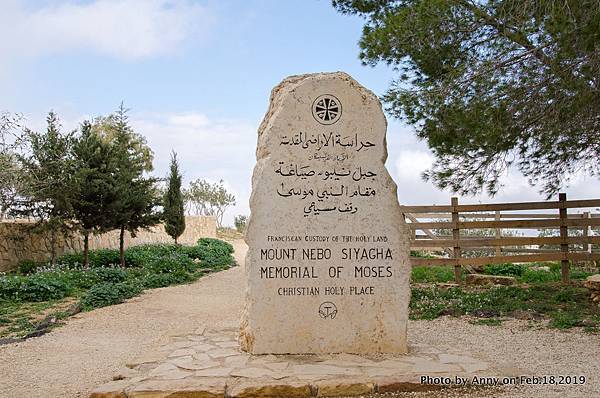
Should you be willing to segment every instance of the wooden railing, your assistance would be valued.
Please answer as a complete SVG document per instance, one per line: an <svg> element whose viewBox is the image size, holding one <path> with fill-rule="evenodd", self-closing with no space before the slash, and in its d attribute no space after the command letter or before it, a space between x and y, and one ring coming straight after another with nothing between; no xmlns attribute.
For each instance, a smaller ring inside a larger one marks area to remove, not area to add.
<svg viewBox="0 0 600 398"><path fill-rule="evenodd" d="M600 207L600 199L567 201L566 194L560 193L558 201L459 205L457 197L452 198L450 206L401 206L412 233L411 242L411 249L441 250L445 251L445 256L440 258L423 258L411 257L411 265L416 266L449 265L454 267L457 284L461 281L462 266L502 263L518 263L544 261L561 261L562 282L569 283L569 261L589 261L600 260L600 252L592 250L592 245L600 245L600 236L594 236L591 232L591 227L600 226L600 215L587 211L577 214L569 214L568 209L585 209ZM502 229L534 229L538 230L549 229L559 230L559 236L538 237L534 236L503 236ZM482 248L493 248L494 254L476 257L464 257L462 251ZM494 229L495 233L493 237L480 237L466 236L465 232L479 229ZM558 210L554 213L514 213L516 211L549 210ZM581 231L580 236L569 236L569 229ZM543 249L540 245L557 245L556 249ZM441 236L433 230L445 230L450 233ZM418 235L416 231L422 231L425 235ZM419 219L427 219L435 221L419 221ZM508 211L513 213L501 213Z"/></svg>

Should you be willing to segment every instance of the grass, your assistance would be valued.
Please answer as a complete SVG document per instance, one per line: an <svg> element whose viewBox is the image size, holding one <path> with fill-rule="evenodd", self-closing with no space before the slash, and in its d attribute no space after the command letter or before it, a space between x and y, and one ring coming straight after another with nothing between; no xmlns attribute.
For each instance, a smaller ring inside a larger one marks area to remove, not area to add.
<svg viewBox="0 0 600 398"><path fill-rule="evenodd" d="M54 300L43 302L20 302L0 300L0 338L8 338L6 337L18 338L22 337L34 331L38 324L44 319L48 317L53 316L60 320L65 319L68 315L65 310L70 306L77 303L78 299L74 297L71 297L59 300Z"/></svg>
<svg viewBox="0 0 600 398"><path fill-rule="evenodd" d="M593 332L600 327L600 308L590 303L588 290L582 287L574 286L563 286L558 283L543 283L525 287L521 286L501 286L486 288L464 288L460 287L445 289L434 287L416 287L412 289L412 296L410 306L410 313L411 319L434 319L444 315L459 316L467 315L486 319L479 324L499 324L496 318L510 316L518 312L523 313L529 313L549 320L548 326L552 328L564 329L581 326L585 327L587 331Z"/></svg>
<svg viewBox="0 0 600 398"><path fill-rule="evenodd" d="M517 282L531 284L555 282L561 281L561 267L560 262L548 262L544 263L516 264L509 263L505 264L489 265L484 268L485 273L491 275L499 275L515 277ZM413 283L443 283L454 282L454 274L453 267L445 266L432 266L430 267L413 267L411 279ZM594 273L581 270L571 265L569 275L572 280L583 280ZM532 267L549 267L550 271L544 271Z"/></svg>

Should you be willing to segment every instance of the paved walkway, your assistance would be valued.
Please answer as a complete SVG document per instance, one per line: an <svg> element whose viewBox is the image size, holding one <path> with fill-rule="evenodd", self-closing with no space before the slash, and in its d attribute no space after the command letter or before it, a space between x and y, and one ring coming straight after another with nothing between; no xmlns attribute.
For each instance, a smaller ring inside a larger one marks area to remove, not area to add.
<svg viewBox="0 0 600 398"><path fill-rule="evenodd" d="M229 270L204 277L192 284L152 290L121 305L107 307L78 315L70 319L65 326L59 328L46 335L15 344L0 346L0 398L68 397L87 397L92 389L107 381L129 361L161 344L173 333L191 333L199 327L224 328L237 327L241 313L244 289L242 267L236 267ZM247 248L242 241L234 242L236 260L242 265Z"/></svg>

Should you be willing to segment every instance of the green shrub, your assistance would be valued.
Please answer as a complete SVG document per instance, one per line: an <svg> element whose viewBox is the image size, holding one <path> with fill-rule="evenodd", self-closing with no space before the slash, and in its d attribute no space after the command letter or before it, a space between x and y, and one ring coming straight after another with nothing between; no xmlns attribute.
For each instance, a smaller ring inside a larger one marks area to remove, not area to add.
<svg viewBox="0 0 600 398"><path fill-rule="evenodd" d="M190 272L194 272L196 266L192 259L185 254L177 253L170 253L153 259L145 265L146 269L155 274L170 274Z"/></svg>
<svg viewBox="0 0 600 398"><path fill-rule="evenodd" d="M582 321L577 313L561 312L556 312L551 315L551 320L548 327L560 329L565 329L574 327L582 325Z"/></svg>
<svg viewBox="0 0 600 398"><path fill-rule="evenodd" d="M83 257L82 253L68 253L57 257L56 262L61 268L74 269L81 269L83 262Z"/></svg>
<svg viewBox="0 0 600 398"><path fill-rule="evenodd" d="M127 273L125 270L118 268L96 268L88 271L90 275L97 283L104 282L109 282L116 283L125 281L127 278Z"/></svg>
<svg viewBox="0 0 600 398"><path fill-rule="evenodd" d="M82 305L86 309L98 308L111 305L118 304L141 293L142 289L140 285L132 283L113 283L108 282L104 283L98 284L88 290L81 300Z"/></svg>
<svg viewBox="0 0 600 398"><path fill-rule="evenodd" d="M15 281L18 285L18 291L13 292L13 299L17 301L22 301L39 302L62 298L67 296L70 292L72 290L68 283L62 278L58 278L52 273L41 272L28 277L20 277L20 281Z"/></svg>
<svg viewBox="0 0 600 398"><path fill-rule="evenodd" d="M23 275L28 275L34 273L40 266L40 264L39 264L33 260L23 260L18 263L18 272Z"/></svg>
<svg viewBox="0 0 600 398"><path fill-rule="evenodd" d="M197 241L197 246L204 247L212 251L219 252L226 254L233 254L234 250L232 245L224 241L218 239L212 238L202 238Z"/></svg>
<svg viewBox="0 0 600 398"><path fill-rule="evenodd" d="M226 242L217 239L209 238L201 238L195 246L185 248L186 254L191 258L200 260L202 266L212 268L218 268L232 265L235 261L231 255L234 250L232 245Z"/></svg>
<svg viewBox="0 0 600 398"><path fill-rule="evenodd" d="M166 287L171 285L184 283L194 280L193 276L187 273L177 272L179 273L159 274L148 274L142 281L143 286L146 288L155 288Z"/></svg>
<svg viewBox="0 0 600 398"><path fill-rule="evenodd" d="M112 266L116 266L120 265L120 255L119 250L113 249L99 249L90 251L89 256L89 266L92 268L104 267L105 268Z"/></svg>
<svg viewBox="0 0 600 398"><path fill-rule="evenodd" d="M484 273L491 275L516 276L521 276L526 268L526 267L522 265L509 263L503 264L494 264L486 265L484 269Z"/></svg>
<svg viewBox="0 0 600 398"><path fill-rule="evenodd" d="M126 267L143 267L158 258L181 251L182 246L171 244L148 244L146 245L142 245L131 247L124 251Z"/></svg>
<svg viewBox="0 0 600 398"><path fill-rule="evenodd" d="M17 299L20 286L23 278L19 276L0 276L0 300L12 301Z"/></svg>

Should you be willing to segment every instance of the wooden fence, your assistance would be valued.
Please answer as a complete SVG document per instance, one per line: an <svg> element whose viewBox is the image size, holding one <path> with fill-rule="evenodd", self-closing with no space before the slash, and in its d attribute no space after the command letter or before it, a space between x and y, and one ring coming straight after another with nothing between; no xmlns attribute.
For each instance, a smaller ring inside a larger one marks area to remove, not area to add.
<svg viewBox="0 0 600 398"><path fill-rule="evenodd" d="M582 200L567 200L566 194L560 192L558 201L459 205L458 198L453 197L449 206L440 205L428 206L401 206L412 233L411 249L442 250L446 252L445 258L423 258L411 257L411 266L453 265L457 284L461 281L461 266L471 265L473 266L498 263L518 263L542 261L561 261L562 283L569 283L569 261L589 261L600 260L600 252L592 250L592 245L600 245L600 237L591 233L591 228L600 226L600 214L585 211L577 214L569 214L569 209L587 209L600 207L600 199ZM558 236L503 236L502 229L516 229L559 230ZM493 248L493 254L476 257L466 257L461 254L463 250L483 249ZM467 236L469 230L473 230L494 229L494 236L477 237ZM544 210L554 209L556 212L537 213L532 211ZM441 236L433 230L444 230L449 232ZM556 245L556 249L539 247L543 245ZM569 235L569 231L581 231L575 236ZM531 213L515 213L529 210ZM420 235L416 232L421 230L424 234ZM429 219L422 222L418 219ZM502 213L508 211L513 213Z"/></svg>

